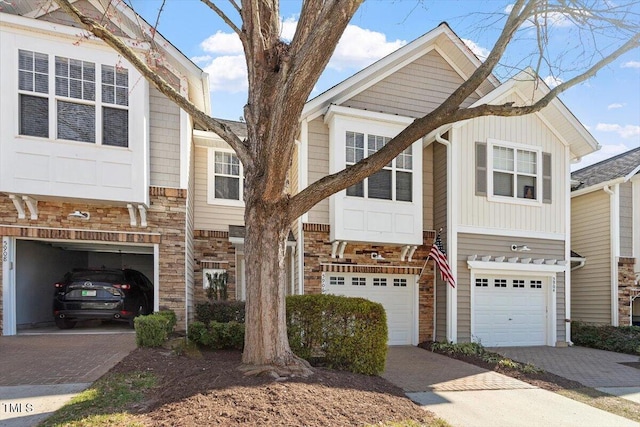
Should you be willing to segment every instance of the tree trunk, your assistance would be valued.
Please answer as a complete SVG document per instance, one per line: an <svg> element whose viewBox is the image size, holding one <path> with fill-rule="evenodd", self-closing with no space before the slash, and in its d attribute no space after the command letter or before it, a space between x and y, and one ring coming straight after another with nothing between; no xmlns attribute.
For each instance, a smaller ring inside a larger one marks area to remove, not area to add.
<svg viewBox="0 0 640 427"><path fill-rule="evenodd" d="M286 240L289 226L285 211L278 205L269 205L260 200L252 201L253 197L246 199L245 224L245 242L244 246L246 283L246 320L245 345L242 359L244 366L240 368L248 375L268 374L274 376L309 376L312 372L308 363L294 355L289 346L286 324L286 281L285 262Z"/></svg>

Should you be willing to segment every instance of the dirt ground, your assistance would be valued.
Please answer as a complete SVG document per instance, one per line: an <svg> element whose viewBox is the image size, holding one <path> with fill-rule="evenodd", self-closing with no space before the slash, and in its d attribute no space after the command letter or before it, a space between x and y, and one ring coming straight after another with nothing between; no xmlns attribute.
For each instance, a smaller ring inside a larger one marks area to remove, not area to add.
<svg viewBox="0 0 640 427"><path fill-rule="evenodd" d="M138 348L114 368L112 372L150 371L159 378L159 383L148 395L149 399L131 410L143 424L158 426L248 425L281 426L354 426L373 425L393 421L414 420L429 425L434 418L432 414L421 409L404 396L402 390L380 377L362 375L317 368L315 374L309 378L297 378L279 381L264 377L247 377L237 369L242 358L238 351L203 351L201 358L178 356L165 349L144 349Z"/></svg>

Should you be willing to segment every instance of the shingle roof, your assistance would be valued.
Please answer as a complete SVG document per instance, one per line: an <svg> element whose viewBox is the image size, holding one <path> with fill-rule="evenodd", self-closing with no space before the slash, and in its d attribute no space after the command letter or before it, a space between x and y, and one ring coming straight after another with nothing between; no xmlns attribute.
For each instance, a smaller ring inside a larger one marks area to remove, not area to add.
<svg viewBox="0 0 640 427"><path fill-rule="evenodd" d="M574 190L593 186L602 183L626 176L631 173L640 166L640 147L639 147L616 156L576 171L571 174L571 178L582 183Z"/></svg>
<svg viewBox="0 0 640 427"><path fill-rule="evenodd" d="M229 120L225 119L215 118L217 121L222 123L228 126L235 135L242 139L246 138L247 134L246 123L242 122Z"/></svg>

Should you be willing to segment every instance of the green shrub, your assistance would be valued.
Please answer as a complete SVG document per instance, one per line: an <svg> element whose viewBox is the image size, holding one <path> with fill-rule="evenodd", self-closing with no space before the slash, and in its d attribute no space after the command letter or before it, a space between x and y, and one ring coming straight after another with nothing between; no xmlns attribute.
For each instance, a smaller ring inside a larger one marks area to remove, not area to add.
<svg viewBox="0 0 640 427"><path fill-rule="evenodd" d="M572 322L571 326L572 336L572 340L576 345L629 354L640 355L640 327L636 326L632 326L616 327L608 325L596 325L579 322Z"/></svg>
<svg viewBox="0 0 640 427"><path fill-rule="evenodd" d="M188 334L188 338L197 344L215 349L235 349L242 350L244 345L245 327L243 323L233 322L220 323L212 320L207 327L203 322L196 321L189 324Z"/></svg>
<svg viewBox="0 0 640 427"><path fill-rule="evenodd" d="M244 323L245 319L245 303L242 301L212 301L210 302L197 304L195 315L196 320L200 321L207 325L212 321L223 323L234 321L240 323Z"/></svg>
<svg viewBox="0 0 640 427"><path fill-rule="evenodd" d="M293 352L300 357L311 362L321 362L330 368L341 369L364 374L375 375L381 373L384 369L387 351L387 329L386 314L382 305L362 298L353 298L331 295L296 295L287 297L287 323L289 343Z"/></svg>
<svg viewBox="0 0 640 427"><path fill-rule="evenodd" d="M217 300L226 301L228 298L228 273L225 272L221 273L213 273L215 274L206 273L206 277L209 285L206 292L208 299L212 301L219 301Z"/></svg>
<svg viewBox="0 0 640 427"><path fill-rule="evenodd" d="M160 310L159 312L153 313L155 314L163 317L167 319L168 321L166 328L167 332L167 336L171 335L177 323L177 318L175 312L171 310Z"/></svg>
<svg viewBox="0 0 640 427"><path fill-rule="evenodd" d="M145 316L139 316L134 319L134 325L136 333L136 342L139 347L160 347L168 337L168 326L170 322L168 316L161 315L157 313Z"/></svg>

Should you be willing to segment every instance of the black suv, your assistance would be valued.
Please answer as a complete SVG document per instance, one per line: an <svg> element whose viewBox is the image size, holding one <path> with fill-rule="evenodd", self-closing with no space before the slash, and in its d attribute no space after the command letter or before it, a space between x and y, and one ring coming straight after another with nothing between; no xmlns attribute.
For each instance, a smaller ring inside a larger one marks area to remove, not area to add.
<svg viewBox="0 0 640 427"><path fill-rule="evenodd" d="M153 302L154 288L148 278L138 271L129 269L120 270L114 269L75 269L65 275L63 279L55 284L53 311L56 325L61 329L68 329L73 328L78 320L94 319L127 321L133 326L133 319L139 315L150 314L153 310Z"/></svg>

